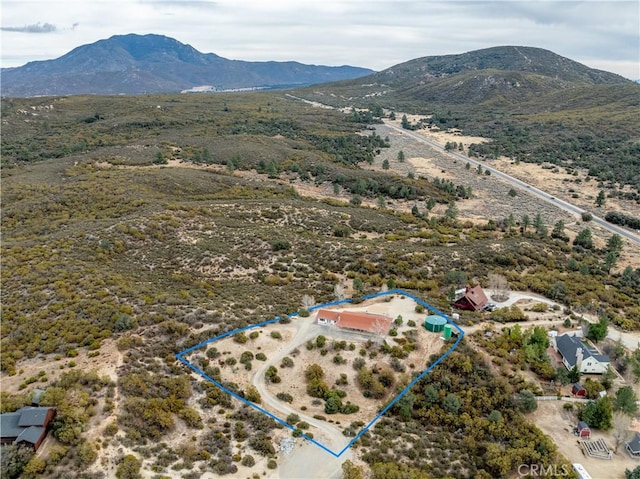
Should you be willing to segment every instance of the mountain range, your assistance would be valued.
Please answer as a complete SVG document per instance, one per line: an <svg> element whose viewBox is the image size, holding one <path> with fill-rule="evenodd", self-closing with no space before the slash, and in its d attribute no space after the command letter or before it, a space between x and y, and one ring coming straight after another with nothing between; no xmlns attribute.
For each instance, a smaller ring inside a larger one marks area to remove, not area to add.
<svg viewBox="0 0 640 479"><path fill-rule="evenodd" d="M191 46L165 36L152 34L146 35L129 34L115 36L76 48L61 57L52 60L31 62L19 67L2 69L2 79L1 92L3 96L22 97L48 95L96 94L101 95L124 94L172 93L193 89L212 90L295 87L354 78L373 73L369 69L350 66L326 66L308 65L297 62L252 62L227 59L211 53L202 53Z"/></svg>

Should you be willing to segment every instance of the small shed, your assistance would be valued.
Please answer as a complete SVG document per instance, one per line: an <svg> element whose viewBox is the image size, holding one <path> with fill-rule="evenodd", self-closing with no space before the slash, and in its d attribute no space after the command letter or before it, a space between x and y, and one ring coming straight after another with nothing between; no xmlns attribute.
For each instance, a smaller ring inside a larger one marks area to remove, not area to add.
<svg viewBox="0 0 640 479"><path fill-rule="evenodd" d="M573 385L572 390L571 392L573 396L582 397L586 397L587 393L586 387L585 389L581 384L577 383Z"/></svg>
<svg viewBox="0 0 640 479"><path fill-rule="evenodd" d="M634 458L640 458L640 433L636 433L633 439L625 444L626 448L626 449L630 455Z"/></svg>
<svg viewBox="0 0 640 479"><path fill-rule="evenodd" d="M433 332L443 332L444 328L447 323L446 318L438 315L428 315L425 320L424 326L428 331Z"/></svg>
<svg viewBox="0 0 640 479"><path fill-rule="evenodd" d="M589 439L591 434L590 429L587 423L583 421L579 421L576 427L574 432L577 436L581 438L585 438Z"/></svg>

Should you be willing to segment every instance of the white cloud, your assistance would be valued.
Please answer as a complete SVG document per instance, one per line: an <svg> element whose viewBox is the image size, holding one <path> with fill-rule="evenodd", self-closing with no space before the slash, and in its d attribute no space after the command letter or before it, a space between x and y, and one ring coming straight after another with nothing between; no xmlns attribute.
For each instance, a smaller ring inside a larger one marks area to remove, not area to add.
<svg viewBox="0 0 640 479"><path fill-rule="evenodd" d="M545 48L589 65L607 65L607 69L635 79L638 73L640 5L637 1L474 1L382 0L273 0L269 1L235 0L73 0L2 0L2 66L17 66L31 60L55 58L82 44L89 43L117 34L136 33L155 33L167 35L207 53L211 52L229 58L251 60L295 60L305 63L338 65L350 64L379 70L413 58L431 55L457 53L498 45L521 45ZM53 25L56 29L36 36L8 29L32 25Z"/></svg>

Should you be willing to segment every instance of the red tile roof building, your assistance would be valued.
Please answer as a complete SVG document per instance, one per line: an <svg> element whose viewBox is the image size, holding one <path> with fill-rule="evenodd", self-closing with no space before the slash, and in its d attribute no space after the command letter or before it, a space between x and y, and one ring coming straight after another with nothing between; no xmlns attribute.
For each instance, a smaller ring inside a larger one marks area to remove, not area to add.
<svg viewBox="0 0 640 479"><path fill-rule="evenodd" d="M379 314L375 314L363 312L347 311L340 311L320 309L317 314L317 320L318 324L330 325L334 325L340 328L377 334L382 334L386 335L390 330L392 322L392 318Z"/></svg>

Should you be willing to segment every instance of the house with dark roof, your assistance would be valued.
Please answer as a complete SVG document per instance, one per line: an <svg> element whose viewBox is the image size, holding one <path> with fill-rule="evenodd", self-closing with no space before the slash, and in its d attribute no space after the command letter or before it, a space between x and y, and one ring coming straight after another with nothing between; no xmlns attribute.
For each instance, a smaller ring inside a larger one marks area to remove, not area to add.
<svg viewBox="0 0 640 479"><path fill-rule="evenodd" d="M554 348L560 355L567 370L571 370L575 365L580 373L587 374L603 374L607 372L610 363L610 359L607 355L603 355L596 349L588 345L574 335L564 334L551 339Z"/></svg>
<svg viewBox="0 0 640 479"><path fill-rule="evenodd" d="M34 452L38 449L46 437L48 426L55 416L56 410L52 407L24 407L15 412L11 413L0 414L0 444L14 444L18 445L23 444L33 448Z"/></svg>
<svg viewBox="0 0 640 479"><path fill-rule="evenodd" d="M477 311L481 311L488 303L488 299L480 286L471 287L467 286L461 296L454 301L453 306L458 309Z"/></svg>
<svg viewBox="0 0 640 479"><path fill-rule="evenodd" d="M640 433L636 433L633 439L625 444L626 449L631 456L635 458L640 458Z"/></svg>
<svg viewBox="0 0 640 479"><path fill-rule="evenodd" d="M318 324L333 326L343 329L347 329L360 332L387 335L390 329L392 322L392 318L379 314L374 314L365 312L347 311L339 311L324 309L318 310L316 320Z"/></svg>

